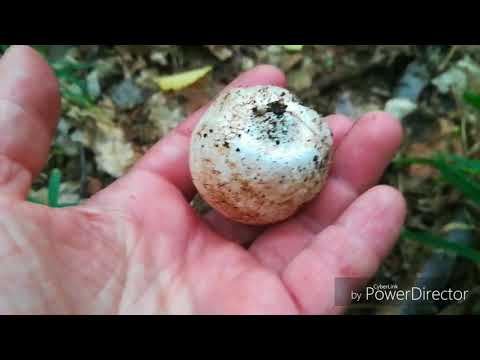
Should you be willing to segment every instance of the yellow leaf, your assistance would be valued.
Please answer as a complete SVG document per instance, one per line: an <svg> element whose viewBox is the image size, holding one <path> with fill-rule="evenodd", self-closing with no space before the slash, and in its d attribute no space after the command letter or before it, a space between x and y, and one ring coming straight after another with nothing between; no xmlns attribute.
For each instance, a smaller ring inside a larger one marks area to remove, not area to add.
<svg viewBox="0 0 480 360"><path fill-rule="evenodd" d="M286 49L288 51L297 52L302 50L304 46L305 45L283 45L284 49Z"/></svg>
<svg viewBox="0 0 480 360"><path fill-rule="evenodd" d="M212 66L209 66L194 70L167 76L156 77L155 81L161 89L161 90L166 91L174 90L175 91L181 90L188 87L196 82L202 78L206 75L212 70Z"/></svg>
<svg viewBox="0 0 480 360"><path fill-rule="evenodd" d="M443 227L442 232L448 232L462 230L464 231L473 230L475 229L475 227L467 224L462 223L458 223L452 222L454 223L447 224L447 225Z"/></svg>

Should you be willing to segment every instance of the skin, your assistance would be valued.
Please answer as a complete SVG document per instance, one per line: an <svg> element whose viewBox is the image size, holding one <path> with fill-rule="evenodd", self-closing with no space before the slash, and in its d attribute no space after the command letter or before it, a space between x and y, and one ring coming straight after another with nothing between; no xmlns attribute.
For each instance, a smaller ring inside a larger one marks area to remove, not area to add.
<svg viewBox="0 0 480 360"><path fill-rule="evenodd" d="M188 150L191 131L205 109L198 111L154 147L126 175L81 206L67 209L53 209L25 202L31 183L44 166L59 115L59 94L57 82L49 67L35 51L26 46L13 46L0 61L0 314L341 314L345 309L334 304L334 280L338 277L370 278L394 245L405 217L405 203L401 194L390 187L375 186L402 141L402 130L399 122L384 113L370 113L355 122L338 114L328 118L335 140L334 164L331 175L322 193L295 217L281 224L265 228L250 227L230 222L213 212L202 218L188 205L195 193L188 167ZM285 86L285 76L272 66L259 66L236 79L230 86L276 85ZM346 294L361 284L359 280L346 290ZM246 250L239 243L252 244Z"/></svg>

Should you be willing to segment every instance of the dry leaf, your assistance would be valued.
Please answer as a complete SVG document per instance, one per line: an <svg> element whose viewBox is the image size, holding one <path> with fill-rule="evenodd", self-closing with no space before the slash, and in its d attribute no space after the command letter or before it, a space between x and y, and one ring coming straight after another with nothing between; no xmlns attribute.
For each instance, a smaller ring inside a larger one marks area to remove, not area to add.
<svg viewBox="0 0 480 360"><path fill-rule="evenodd" d="M158 85L162 91L176 91L184 89L190 86L195 83L209 73L213 68L212 66L207 66L202 68L190 71L180 73L168 76L156 77L155 81Z"/></svg>
<svg viewBox="0 0 480 360"><path fill-rule="evenodd" d="M283 48L288 51L295 52L301 51L303 49L304 45L283 45Z"/></svg>

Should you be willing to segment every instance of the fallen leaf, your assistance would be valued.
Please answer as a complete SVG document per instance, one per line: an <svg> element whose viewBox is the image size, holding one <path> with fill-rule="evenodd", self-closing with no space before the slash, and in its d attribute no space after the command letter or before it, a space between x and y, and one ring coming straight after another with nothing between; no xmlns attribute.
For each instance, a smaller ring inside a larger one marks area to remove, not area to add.
<svg viewBox="0 0 480 360"><path fill-rule="evenodd" d="M223 61L227 60L233 56L233 51L224 45L206 45L206 46L214 56L218 58L219 60Z"/></svg>
<svg viewBox="0 0 480 360"><path fill-rule="evenodd" d="M136 153L131 143L126 140L124 130L113 121L116 115L114 110L104 107L93 107L86 110L77 109L75 114L70 114L77 118L90 119L94 119L93 126L86 127L82 130L78 130L72 134L72 140L80 142L85 146L93 150L98 168L116 178L122 176L138 158L139 154Z"/></svg>
<svg viewBox="0 0 480 360"><path fill-rule="evenodd" d="M146 104L148 117L149 122L158 129L158 137L162 138L179 124L183 120L185 115L182 108L173 102L169 102L164 94L159 92L153 95Z"/></svg>
<svg viewBox="0 0 480 360"><path fill-rule="evenodd" d="M202 78L210 72L214 68L211 66L207 66L202 68L185 72L180 73L168 76L161 76L156 78L155 81L162 91L169 91L171 90L176 91L181 90L188 87L196 82Z"/></svg>
<svg viewBox="0 0 480 360"><path fill-rule="evenodd" d="M297 52L302 50L304 46L305 45L283 45L284 49L288 51Z"/></svg>
<svg viewBox="0 0 480 360"><path fill-rule="evenodd" d="M414 112L418 108L417 104L412 101L408 99L402 98L395 98L388 101L385 106L385 111L389 113L397 119L402 120L409 115Z"/></svg>
<svg viewBox="0 0 480 360"><path fill-rule="evenodd" d="M446 225L442 228L442 233L448 233L454 231L462 230L466 231L470 230L474 230L475 228L474 226L463 223L453 222Z"/></svg>
<svg viewBox="0 0 480 360"><path fill-rule="evenodd" d="M480 88L479 77L480 79L480 65L467 55L449 68L450 69L432 80L433 85L438 89L440 93L445 94L449 93L451 91L460 98L461 98L468 89L475 89Z"/></svg>

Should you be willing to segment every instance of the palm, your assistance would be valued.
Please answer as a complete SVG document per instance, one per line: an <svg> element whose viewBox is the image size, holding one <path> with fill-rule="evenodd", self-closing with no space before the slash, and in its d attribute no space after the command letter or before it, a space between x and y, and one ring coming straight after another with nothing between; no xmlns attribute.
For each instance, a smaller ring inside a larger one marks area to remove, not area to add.
<svg viewBox="0 0 480 360"><path fill-rule="evenodd" d="M40 313L147 313L151 314L186 313L238 313L295 312L295 307L282 282L275 274L259 264L247 251L217 236L195 219L188 216L165 220L182 222L185 229L172 234L155 226L139 224L131 215L91 209L64 211L60 215L50 210L19 209L13 213L25 219L25 211L29 212L30 226L34 224L35 236L25 231L25 242L36 242L22 247L22 252L11 258L18 270L14 293L7 291L9 295L22 296L22 303L11 303L7 308L3 307L1 312ZM55 233L42 231L48 221ZM9 238L10 245L18 241L19 231L15 239ZM33 257L42 259L41 263L32 262ZM21 276L20 271L28 267L28 272ZM49 284L47 289L39 284ZM5 283L2 287L13 287ZM4 260L1 265L9 263Z"/></svg>
<svg viewBox="0 0 480 360"><path fill-rule="evenodd" d="M11 51L0 64L0 103L4 109L0 116L0 161L0 313L144 313L148 314L231 313L287 314L304 313L337 313L343 310L334 303L334 279L340 277L369 278L395 241L405 213L403 200L397 192L387 187L376 187L367 191L377 181L401 140L401 128L385 114L368 114L355 125L345 117L331 116L329 121L335 136L336 155L331 177L322 193L297 216L285 223L262 229L232 223L213 212L201 217L188 205L195 193L188 171L187 154L190 132L201 113L195 114L150 151L127 175L80 207L60 210L28 204L24 200L32 178L42 168L58 113L58 89L49 70L31 49L19 47ZM267 84L283 85L283 75L269 67L260 67L236 79L232 86ZM36 151L26 155L28 128L42 129L46 136L40 139ZM19 134L2 141L2 134ZM42 81L43 90L30 86ZM30 73L20 79L16 73ZM18 72L6 70L17 66ZM251 246L239 246L240 241Z"/></svg>

